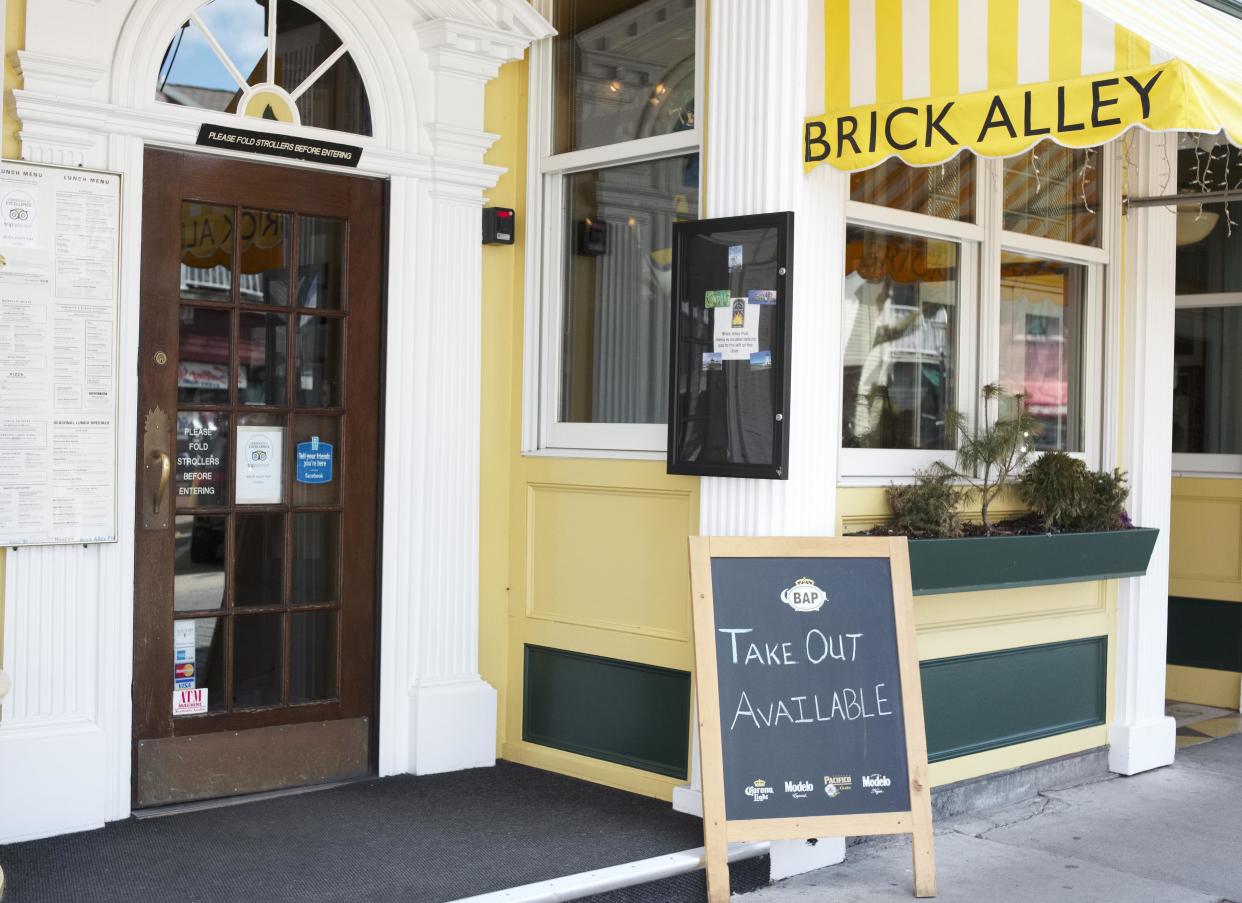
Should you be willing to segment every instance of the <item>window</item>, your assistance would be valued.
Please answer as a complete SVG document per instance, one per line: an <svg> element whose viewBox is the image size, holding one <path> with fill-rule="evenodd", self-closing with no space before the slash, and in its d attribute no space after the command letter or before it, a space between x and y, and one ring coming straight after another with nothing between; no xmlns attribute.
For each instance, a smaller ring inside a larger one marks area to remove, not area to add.
<svg viewBox="0 0 1242 903"><path fill-rule="evenodd" d="M1242 228L1238 224L1238 204L1185 204L1177 209L1177 305L1174 334L1174 375L1173 466L1177 473L1242 475L1242 360L1237 351L1242 345ZM1179 154L1178 193L1228 190L1242 182L1242 154L1237 149L1195 136L1185 136Z"/></svg>
<svg viewBox="0 0 1242 903"><path fill-rule="evenodd" d="M161 102L364 135L372 135L370 108L360 73L339 37L320 18L293 0L207 0L171 39L160 67L155 98Z"/></svg>
<svg viewBox="0 0 1242 903"><path fill-rule="evenodd" d="M991 161L964 154L938 167L914 168L895 160L851 177L842 314L842 478L868 481L906 477L938 460L952 463L957 439L945 426L951 408L973 417L982 385L996 382L1018 395L1040 426L1032 441L1036 449L1065 451L1093 460L1098 457L1102 352L1104 237L1102 154L1094 150L1071 150L1046 142L1011 160Z"/></svg>
<svg viewBox="0 0 1242 903"><path fill-rule="evenodd" d="M532 57L531 97L548 98L547 107L532 114L540 178L532 203L531 230L542 238L531 243L531 271L538 276L537 290L527 293L541 299L537 434L527 436L527 449L574 449L610 453L661 452L666 444L672 232L675 222L698 219L699 135L694 113L699 90L696 62L700 10L694 0L598 3L590 0L555 0L550 13L559 34L535 47Z"/></svg>

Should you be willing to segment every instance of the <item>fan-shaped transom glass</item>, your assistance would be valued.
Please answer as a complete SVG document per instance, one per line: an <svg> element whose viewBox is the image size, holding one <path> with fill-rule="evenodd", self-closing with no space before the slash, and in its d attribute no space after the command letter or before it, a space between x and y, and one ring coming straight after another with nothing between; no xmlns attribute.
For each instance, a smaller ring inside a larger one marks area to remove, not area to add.
<svg viewBox="0 0 1242 903"><path fill-rule="evenodd" d="M293 0L208 0L191 15L170 41L159 71L156 93L157 101L364 135L372 135L370 108L365 87L349 52L339 36L315 14Z"/></svg>

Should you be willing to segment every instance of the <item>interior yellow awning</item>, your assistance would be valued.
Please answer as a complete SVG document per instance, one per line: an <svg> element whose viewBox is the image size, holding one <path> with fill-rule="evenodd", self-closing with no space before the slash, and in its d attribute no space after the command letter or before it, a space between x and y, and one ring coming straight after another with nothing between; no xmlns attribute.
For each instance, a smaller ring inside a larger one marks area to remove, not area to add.
<svg viewBox="0 0 1242 903"><path fill-rule="evenodd" d="M1210 133L1225 132L1233 143L1242 145L1242 22L1194 0L823 0L822 34L812 33L809 107L814 113L805 122L804 161L808 169L825 162L843 171L866 169L894 156L918 166L939 163L966 149L991 158L1013 156L1048 138L1071 148L1101 145L1132 127Z"/></svg>

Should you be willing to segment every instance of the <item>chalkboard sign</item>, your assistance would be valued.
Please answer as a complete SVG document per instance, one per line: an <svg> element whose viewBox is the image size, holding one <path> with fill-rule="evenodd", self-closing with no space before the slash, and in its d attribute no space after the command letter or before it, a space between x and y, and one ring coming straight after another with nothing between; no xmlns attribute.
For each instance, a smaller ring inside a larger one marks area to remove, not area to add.
<svg viewBox="0 0 1242 903"><path fill-rule="evenodd" d="M668 427L668 473L782 479L788 477L788 445L790 373L788 357L792 282L793 214L787 212L686 222L674 225L670 385Z"/></svg>
<svg viewBox="0 0 1242 903"><path fill-rule="evenodd" d="M934 868L927 761L906 539L694 538L690 542L705 824L710 900L728 900L727 842L908 832L914 836L915 895L934 896Z"/></svg>

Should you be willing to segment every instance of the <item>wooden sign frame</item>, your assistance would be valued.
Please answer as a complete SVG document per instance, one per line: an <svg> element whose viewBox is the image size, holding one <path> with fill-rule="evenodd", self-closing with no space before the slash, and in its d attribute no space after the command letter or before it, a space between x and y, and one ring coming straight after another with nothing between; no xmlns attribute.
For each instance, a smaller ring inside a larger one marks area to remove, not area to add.
<svg viewBox="0 0 1242 903"><path fill-rule="evenodd" d="M728 843L844 836L908 834L912 835L914 890L915 897L934 897L936 890L930 789L920 676L913 610L907 539L896 538L689 537L694 635L705 851L709 903L726 903L730 898ZM726 815L711 561L715 558L882 558L889 559L909 776L910 810L903 812L795 818L728 820Z"/></svg>

